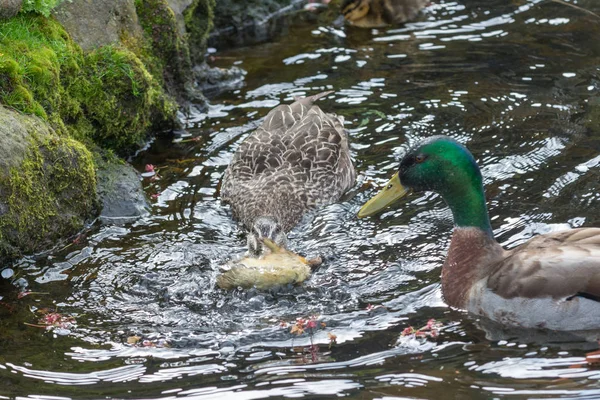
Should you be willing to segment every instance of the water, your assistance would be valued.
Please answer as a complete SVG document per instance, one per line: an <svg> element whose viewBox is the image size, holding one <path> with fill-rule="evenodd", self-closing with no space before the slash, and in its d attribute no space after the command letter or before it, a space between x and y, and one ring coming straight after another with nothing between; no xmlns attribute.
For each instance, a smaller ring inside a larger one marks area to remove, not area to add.
<svg viewBox="0 0 600 400"><path fill-rule="evenodd" d="M141 172L146 164L156 165L160 179L143 181L153 205L151 215L128 226L95 226L85 237L48 256L21 260L12 279L23 290L4 283L1 313L0 397L5 398L126 398L181 399L293 397L410 398L600 398L600 370L585 363L585 354L598 346L564 335L506 331L443 305L438 279L453 222L439 195L427 194L413 197L377 217L358 221L354 214L388 177L410 144L434 134L447 134L468 145L481 165L495 234L503 245L512 248L536 234L575 226L600 226L600 41L600 19L565 5L535 0L465 0L434 2L420 21L400 27L370 31L336 27L325 17L294 23L287 33L269 43L217 53L214 65L226 67L236 64L248 72L241 87L213 98L208 114L188 116L190 137L158 139L133 162ZM219 179L237 146L276 104L331 88L337 92L318 104L345 117L359 176L355 190L342 201L311 214L290 235L290 247L301 254L323 256L325 264L302 286L265 293L251 290L226 293L214 288L218 266L244 250L244 239L218 195ZM318 320L313 335L291 335L289 322L314 315ZM436 338L401 334L408 326L423 327L433 317L441 327ZM599 2L580 0L577 4L600 15ZM52 330L43 329L42 318L60 325ZM34 292L17 300L19 290Z"/></svg>

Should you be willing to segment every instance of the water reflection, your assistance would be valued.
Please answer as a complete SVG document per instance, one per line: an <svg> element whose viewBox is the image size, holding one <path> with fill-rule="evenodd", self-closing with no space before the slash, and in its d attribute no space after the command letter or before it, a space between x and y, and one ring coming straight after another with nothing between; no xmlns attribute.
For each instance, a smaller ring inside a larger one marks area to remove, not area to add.
<svg viewBox="0 0 600 400"><path fill-rule="evenodd" d="M72 244L46 258L22 260L20 276L28 290L49 295L29 295L19 300L24 312L3 322L10 336L0 363L0 396L49 397L211 398L222 397L244 399L289 396L384 398L595 397L600 393L597 370L584 363L584 354L595 346L576 338L503 331L443 305L439 287L439 274L453 221L441 198L434 194L419 195L371 220L357 220L354 214L374 189L387 180L410 145L433 134L447 134L470 146L482 168L493 227L503 246L514 247L536 234L569 227L600 225L598 188L600 139L598 126L599 50L597 44L600 22L579 10L544 0L512 1L440 1L429 6L421 20L401 27L368 31L330 26L330 21L292 25L289 34L263 45L216 54L218 66L236 64L248 71L243 87L216 97L207 112L185 116L188 128L173 140L160 138L133 160L141 172L148 163L156 165L160 179L143 181L154 204L151 214L128 226L97 226L82 243ZM310 214L290 235L290 246L301 254L322 256L325 262L303 286L263 292L253 290L224 293L213 285L220 265L245 249L242 235L218 196L219 180L236 147L261 121L270 108L299 96L333 89L337 92L319 105L345 117L359 174L357 188L341 202ZM37 322L38 311L49 307L76 317L77 324L66 337L21 324ZM294 336L282 323L313 315L324 324L311 335ZM437 339L401 335L406 326L424 326L431 317L443 324ZM577 5L600 13L596 1L579 1Z"/></svg>

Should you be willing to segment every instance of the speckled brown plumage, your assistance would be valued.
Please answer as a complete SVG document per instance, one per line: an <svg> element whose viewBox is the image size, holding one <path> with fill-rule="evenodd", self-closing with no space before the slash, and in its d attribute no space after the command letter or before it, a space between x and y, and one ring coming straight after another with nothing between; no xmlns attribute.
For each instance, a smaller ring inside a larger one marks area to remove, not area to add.
<svg viewBox="0 0 600 400"><path fill-rule="evenodd" d="M372 28L383 27L389 25L403 23L415 19L419 13L429 2L429 0L347 0L342 4L341 11L345 18L354 26L366 28Z"/></svg>
<svg viewBox="0 0 600 400"><path fill-rule="evenodd" d="M231 205L234 217L249 230L259 217L268 217L274 220L285 233L289 232L309 209L337 201L343 193L355 183L355 172L350 155L347 135L343 127L343 121L333 114L324 113L314 102L332 92L327 92L298 100L289 105L281 105L269 112L261 126L242 142L224 174L220 197Z"/></svg>

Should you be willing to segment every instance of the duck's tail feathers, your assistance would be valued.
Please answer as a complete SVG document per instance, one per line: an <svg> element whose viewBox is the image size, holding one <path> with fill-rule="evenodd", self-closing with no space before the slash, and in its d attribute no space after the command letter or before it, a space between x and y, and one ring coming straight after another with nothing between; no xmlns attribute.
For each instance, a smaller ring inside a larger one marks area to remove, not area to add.
<svg viewBox="0 0 600 400"><path fill-rule="evenodd" d="M332 90L323 92L307 97L295 96L294 99L297 102L299 102L309 107L316 101L331 94L335 92L335 90Z"/></svg>

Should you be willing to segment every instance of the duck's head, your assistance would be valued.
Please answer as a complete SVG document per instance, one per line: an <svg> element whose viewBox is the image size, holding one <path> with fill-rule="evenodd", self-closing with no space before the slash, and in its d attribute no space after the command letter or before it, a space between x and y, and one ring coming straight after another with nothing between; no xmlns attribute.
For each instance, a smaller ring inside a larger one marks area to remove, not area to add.
<svg viewBox="0 0 600 400"><path fill-rule="evenodd" d="M254 222L251 230L248 232L247 239L248 253L254 256L258 256L266 254L269 250L264 246L263 239L269 239L278 246L284 248L287 246L287 237L275 219L271 217L259 217Z"/></svg>
<svg viewBox="0 0 600 400"><path fill-rule="evenodd" d="M483 190L481 173L472 154L462 145L453 139L445 136L434 136L419 143L410 149L401 161L398 170L382 190L362 207L358 214L359 218L370 216L382 210L411 192L432 191L440 194L452 210L456 226L475 226L487 231L491 232Z"/></svg>
<svg viewBox="0 0 600 400"><path fill-rule="evenodd" d="M368 13L371 7L372 0L345 0L342 4L341 11L345 19L352 23L354 23L359 20L365 17Z"/></svg>

